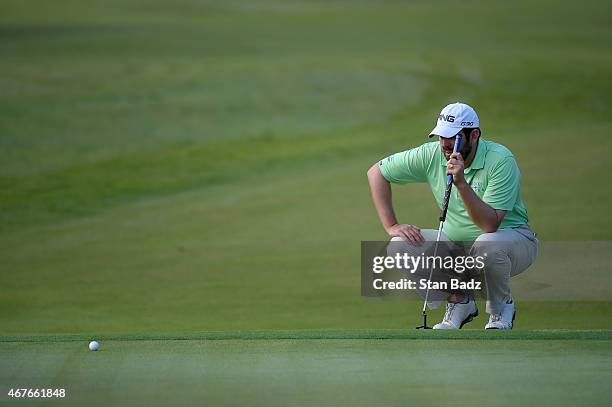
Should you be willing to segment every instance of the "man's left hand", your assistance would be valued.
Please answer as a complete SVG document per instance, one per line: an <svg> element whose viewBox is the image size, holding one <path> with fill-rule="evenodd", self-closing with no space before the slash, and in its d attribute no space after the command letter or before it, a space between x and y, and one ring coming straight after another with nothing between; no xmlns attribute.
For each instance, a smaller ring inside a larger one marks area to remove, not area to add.
<svg viewBox="0 0 612 407"><path fill-rule="evenodd" d="M447 163L447 170L446 175L453 175L453 183L457 186L461 185L465 183L464 172L464 162L460 152L456 152L451 154L449 161Z"/></svg>

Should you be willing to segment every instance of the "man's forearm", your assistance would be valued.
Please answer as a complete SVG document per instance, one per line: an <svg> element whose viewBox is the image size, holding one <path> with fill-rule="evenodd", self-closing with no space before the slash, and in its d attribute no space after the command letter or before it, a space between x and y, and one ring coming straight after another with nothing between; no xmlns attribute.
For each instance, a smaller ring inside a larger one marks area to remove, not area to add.
<svg viewBox="0 0 612 407"><path fill-rule="evenodd" d="M504 216L504 212L496 210L480 199L466 181L457 185L456 186L458 191L471 219L484 233L496 232Z"/></svg>
<svg viewBox="0 0 612 407"><path fill-rule="evenodd" d="M398 223L394 212L392 204L392 193L390 183L382 176L378 164L374 164L367 173L372 197L377 213L382 224L385 230Z"/></svg>

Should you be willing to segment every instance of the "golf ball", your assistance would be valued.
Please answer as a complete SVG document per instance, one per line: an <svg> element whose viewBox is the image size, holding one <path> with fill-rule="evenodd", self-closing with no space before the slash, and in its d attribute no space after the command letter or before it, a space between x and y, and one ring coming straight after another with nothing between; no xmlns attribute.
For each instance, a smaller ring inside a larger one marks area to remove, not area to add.
<svg viewBox="0 0 612 407"><path fill-rule="evenodd" d="M89 349L92 351L97 351L99 349L100 345L97 341L94 340L89 343Z"/></svg>

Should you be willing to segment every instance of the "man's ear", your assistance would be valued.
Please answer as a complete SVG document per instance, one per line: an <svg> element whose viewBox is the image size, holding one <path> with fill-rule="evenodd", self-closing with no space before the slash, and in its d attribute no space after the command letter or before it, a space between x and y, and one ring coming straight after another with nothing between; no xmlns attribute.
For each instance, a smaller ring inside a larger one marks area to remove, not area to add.
<svg viewBox="0 0 612 407"><path fill-rule="evenodd" d="M469 137L472 142L476 141L480 136L480 130L477 128L476 128L472 130Z"/></svg>

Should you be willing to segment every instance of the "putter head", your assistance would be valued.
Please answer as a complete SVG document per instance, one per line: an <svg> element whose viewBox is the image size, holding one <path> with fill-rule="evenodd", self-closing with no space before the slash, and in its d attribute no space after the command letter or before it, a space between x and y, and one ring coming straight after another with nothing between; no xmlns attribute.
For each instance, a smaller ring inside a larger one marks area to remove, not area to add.
<svg viewBox="0 0 612 407"><path fill-rule="evenodd" d="M427 315L425 309L425 307L422 314L423 318L423 325L421 326L416 327L415 329L419 330L428 329L433 329L432 327L428 327L427 324Z"/></svg>

